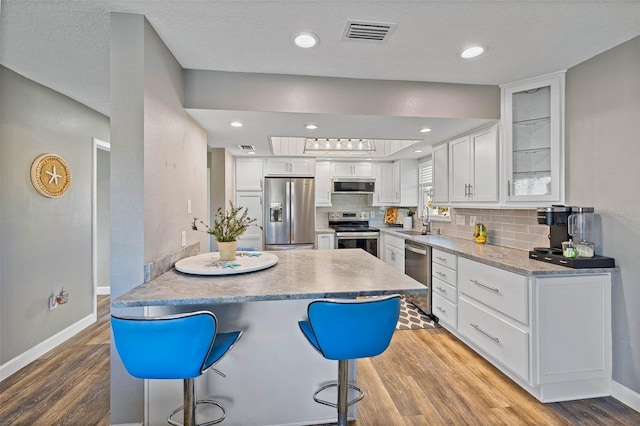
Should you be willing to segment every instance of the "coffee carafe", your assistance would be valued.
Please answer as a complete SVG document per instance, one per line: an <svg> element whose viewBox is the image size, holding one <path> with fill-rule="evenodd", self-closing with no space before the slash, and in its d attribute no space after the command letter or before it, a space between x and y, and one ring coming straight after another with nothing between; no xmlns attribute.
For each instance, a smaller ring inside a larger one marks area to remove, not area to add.
<svg viewBox="0 0 640 426"><path fill-rule="evenodd" d="M568 218L568 231L576 245L578 252L581 257L593 257L594 253L593 251L594 245L593 241L594 233L594 207L571 207L571 214Z"/></svg>

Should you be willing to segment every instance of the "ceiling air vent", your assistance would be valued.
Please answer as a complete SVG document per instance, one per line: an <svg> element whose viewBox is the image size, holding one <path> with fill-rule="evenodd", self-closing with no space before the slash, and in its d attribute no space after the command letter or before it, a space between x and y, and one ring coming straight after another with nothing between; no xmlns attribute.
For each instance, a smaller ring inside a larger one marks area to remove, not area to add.
<svg viewBox="0 0 640 426"><path fill-rule="evenodd" d="M386 41L392 30L396 27L397 23L392 23L368 21L364 21L348 20L343 38L343 40L364 40L382 42Z"/></svg>
<svg viewBox="0 0 640 426"><path fill-rule="evenodd" d="M238 146L241 150L248 151L255 151L255 147L252 145L238 145Z"/></svg>

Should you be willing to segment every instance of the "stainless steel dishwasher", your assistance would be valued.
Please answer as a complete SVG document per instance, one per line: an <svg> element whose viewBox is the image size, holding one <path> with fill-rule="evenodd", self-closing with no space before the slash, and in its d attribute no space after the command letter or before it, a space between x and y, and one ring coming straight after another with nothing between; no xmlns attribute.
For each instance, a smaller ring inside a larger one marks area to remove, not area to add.
<svg viewBox="0 0 640 426"><path fill-rule="evenodd" d="M406 300L419 308L419 309L432 318L436 318L432 314L432 310L431 297L432 293L431 282L431 258L432 250L431 246L421 244L407 240L405 242L405 274L413 278L427 287L427 293L418 295L406 295Z"/></svg>

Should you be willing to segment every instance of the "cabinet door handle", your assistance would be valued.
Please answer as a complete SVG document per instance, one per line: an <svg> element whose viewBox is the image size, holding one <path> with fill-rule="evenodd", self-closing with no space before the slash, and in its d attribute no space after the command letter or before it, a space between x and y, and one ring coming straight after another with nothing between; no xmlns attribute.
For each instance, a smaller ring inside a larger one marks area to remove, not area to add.
<svg viewBox="0 0 640 426"><path fill-rule="evenodd" d="M440 275L441 277L446 278L446 273L443 273L439 271L436 271L436 274Z"/></svg>
<svg viewBox="0 0 640 426"><path fill-rule="evenodd" d="M472 186L470 183L468 186L468 196L471 197L472 197L473 193L472 195Z"/></svg>
<svg viewBox="0 0 640 426"><path fill-rule="evenodd" d="M442 292L446 293L446 289L438 286L438 287L435 288Z"/></svg>
<svg viewBox="0 0 640 426"><path fill-rule="evenodd" d="M440 260L441 261L446 261L446 258L441 257L437 256L436 255L436 259Z"/></svg>
<svg viewBox="0 0 640 426"><path fill-rule="evenodd" d="M390 252L391 256L391 260L394 261L396 260L395 252Z"/></svg>
<svg viewBox="0 0 640 426"><path fill-rule="evenodd" d="M470 323L471 326L478 331L494 341L494 342L498 343L500 342L499 338L493 336L479 327L479 326L473 323Z"/></svg>
<svg viewBox="0 0 640 426"><path fill-rule="evenodd" d="M482 283L477 280L473 279L470 279L470 281L477 285L492 291L496 293L500 293L500 290L497 288L491 287Z"/></svg>
<svg viewBox="0 0 640 426"><path fill-rule="evenodd" d="M438 310L444 313L446 312L446 310L439 306L435 306L437 310Z"/></svg>
<svg viewBox="0 0 640 426"><path fill-rule="evenodd" d="M509 179L507 182L507 194L510 198L511 194L511 184Z"/></svg>
<svg viewBox="0 0 640 426"><path fill-rule="evenodd" d="M263 188L263 179L261 176L260 180L260 184L259 186L261 191Z"/></svg>

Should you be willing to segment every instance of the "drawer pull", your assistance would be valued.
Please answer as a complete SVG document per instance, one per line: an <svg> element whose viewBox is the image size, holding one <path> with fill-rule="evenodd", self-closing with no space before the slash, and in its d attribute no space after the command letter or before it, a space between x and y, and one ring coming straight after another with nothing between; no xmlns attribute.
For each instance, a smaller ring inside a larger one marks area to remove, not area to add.
<svg viewBox="0 0 640 426"><path fill-rule="evenodd" d="M446 289L439 286L435 288L439 290L442 292L446 293Z"/></svg>
<svg viewBox="0 0 640 426"><path fill-rule="evenodd" d="M436 259L440 260L441 261L446 261L447 259L443 257L437 256L436 255Z"/></svg>
<svg viewBox="0 0 640 426"><path fill-rule="evenodd" d="M495 337L494 337L485 331L483 330L477 325L473 323L470 323L471 326L478 331L488 337L494 341L494 342L499 343L499 338Z"/></svg>
<svg viewBox="0 0 640 426"><path fill-rule="evenodd" d="M436 274L440 275L442 277L446 277L446 274L439 271L436 271Z"/></svg>
<svg viewBox="0 0 640 426"><path fill-rule="evenodd" d="M444 313L446 312L446 310L439 306L435 306L437 310L438 310Z"/></svg>
<svg viewBox="0 0 640 426"><path fill-rule="evenodd" d="M471 279L470 281L482 287L497 293L500 293L500 290L497 288L491 287L481 283L482 282L476 281L478 280Z"/></svg>

